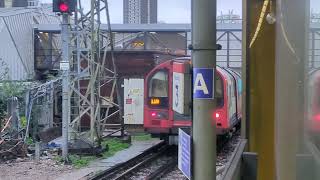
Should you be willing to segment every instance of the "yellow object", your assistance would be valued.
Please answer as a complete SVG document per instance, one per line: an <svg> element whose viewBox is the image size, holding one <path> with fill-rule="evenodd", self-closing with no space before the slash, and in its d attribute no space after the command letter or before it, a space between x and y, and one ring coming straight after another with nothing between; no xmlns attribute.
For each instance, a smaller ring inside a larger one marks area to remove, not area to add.
<svg viewBox="0 0 320 180"><path fill-rule="evenodd" d="M150 100L150 104L153 105L160 105L160 101L161 102L159 98L153 98Z"/></svg>
<svg viewBox="0 0 320 180"><path fill-rule="evenodd" d="M249 146L248 147L250 152L258 152L258 180L271 180L275 179L275 162L274 143L275 121L275 111L274 113L275 96L275 24L269 24L264 20L269 2L269 0L262 1L260 0L244 0L244 7L247 8L247 19L249 23L246 30L247 30L249 34L246 46L247 47L246 58L245 62L247 63L245 67L249 67L248 73L249 77L246 83L250 86L247 86L248 90L246 96L249 96L249 107L246 107L249 112L248 124L246 128L246 132L248 139ZM272 9L275 9L276 3L272 3Z"/></svg>
<svg viewBox="0 0 320 180"><path fill-rule="evenodd" d="M249 47L251 48L256 40L258 35L260 31L265 18L267 7L269 3L270 0L264 0L264 1L260 15L260 16L257 27L256 28L254 35L250 43Z"/></svg>

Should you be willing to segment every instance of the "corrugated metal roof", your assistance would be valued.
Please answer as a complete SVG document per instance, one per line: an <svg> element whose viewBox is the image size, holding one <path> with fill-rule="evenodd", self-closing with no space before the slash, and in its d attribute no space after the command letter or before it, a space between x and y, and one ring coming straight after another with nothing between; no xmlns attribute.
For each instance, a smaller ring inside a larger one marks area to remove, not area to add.
<svg viewBox="0 0 320 180"><path fill-rule="evenodd" d="M8 76L10 80L24 80L33 78L34 72L33 30L34 26L39 23L54 24L59 24L59 18L52 15L54 14L46 14L42 8L0 8L0 14L1 30L0 35L1 39L0 44L1 49L0 52L0 58L8 66L9 70L9 74Z"/></svg>
<svg viewBox="0 0 320 180"><path fill-rule="evenodd" d="M18 7L14 7L12 8L0 8L0 17L11 16L19 14L29 13L34 11L36 9L30 8L24 8Z"/></svg>
<svg viewBox="0 0 320 180"><path fill-rule="evenodd" d="M0 18L0 40L1 38L0 45L0 56L1 66L0 71L1 75L5 73L6 73L6 69L8 69L8 74L6 74L6 78L14 80L19 80L26 79L27 77L27 73L20 58L11 37L7 27L3 19Z"/></svg>

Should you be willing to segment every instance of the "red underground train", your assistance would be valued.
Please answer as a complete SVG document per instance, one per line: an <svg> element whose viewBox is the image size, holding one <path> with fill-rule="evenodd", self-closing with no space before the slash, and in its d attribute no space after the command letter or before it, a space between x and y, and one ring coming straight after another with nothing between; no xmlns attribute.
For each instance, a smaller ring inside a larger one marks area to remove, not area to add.
<svg viewBox="0 0 320 180"><path fill-rule="evenodd" d="M307 113L308 115L308 120L307 127L312 135L319 137L320 127L320 70L318 69L316 69L310 72L309 73L309 90L308 95L309 93L308 106L309 104L308 108L309 112Z"/></svg>
<svg viewBox="0 0 320 180"><path fill-rule="evenodd" d="M171 60L163 63L157 66L146 76L145 83L144 124L145 130L155 136L163 138L178 135L178 129L181 128L190 127L192 117L178 113L173 110L173 72L174 68L173 64L180 63L185 66L190 65L190 58L178 58L180 59ZM223 135L233 130L240 121L241 119L241 76L236 72L231 69L223 68L217 66L216 71L216 90L215 97L217 100L217 110L212 115L212 119L213 123L216 122L217 131L217 135Z"/></svg>

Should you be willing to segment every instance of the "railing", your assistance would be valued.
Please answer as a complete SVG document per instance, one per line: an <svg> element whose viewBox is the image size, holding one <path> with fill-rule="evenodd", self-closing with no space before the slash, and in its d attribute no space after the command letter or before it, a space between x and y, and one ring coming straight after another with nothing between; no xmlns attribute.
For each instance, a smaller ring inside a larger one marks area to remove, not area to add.
<svg viewBox="0 0 320 180"><path fill-rule="evenodd" d="M184 38L181 43L173 44L175 43L166 43L166 39L157 38L153 38L152 42L158 45L147 45L151 43L151 42L145 38L145 34L161 34L161 32L159 33L154 32L150 33L143 33L122 33L126 36L121 36L121 32L116 40L119 44L115 46L117 51L137 50L146 51L144 50L153 51L157 51L172 52L179 51L180 56L182 51L186 55L190 55L191 53L187 48L189 44L191 44L191 32L176 32L176 37ZM239 30L218 30L217 37L217 43L222 45L222 49L217 52L217 61L218 65L225 67L236 68L240 68L242 60L242 32ZM57 68L56 64L59 62L60 55L56 53L60 51L53 48L54 46L47 48L48 45L42 45L42 43L49 43L41 41L43 42L35 41L35 62L39 65L39 69L41 69L41 64L47 66L51 62L48 68ZM309 68L313 69L320 68L320 29L314 28L310 29L309 46ZM313 21L318 20L320 21L320 18L314 18ZM125 41L119 37L124 37ZM46 48L41 49L42 46ZM106 44L109 42L103 42ZM137 46L131 45L133 44Z"/></svg>

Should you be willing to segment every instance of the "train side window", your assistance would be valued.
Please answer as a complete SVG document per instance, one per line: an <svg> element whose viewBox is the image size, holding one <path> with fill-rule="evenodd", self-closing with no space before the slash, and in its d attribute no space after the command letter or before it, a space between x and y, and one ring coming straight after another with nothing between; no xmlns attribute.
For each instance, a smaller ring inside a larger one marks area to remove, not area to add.
<svg viewBox="0 0 320 180"><path fill-rule="evenodd" d="M151 97L168 97L168 71L164 70L163 70L156 73L150 78L149 83L149 89L148 96Z"/></svg>
<svg viewBox="0 0 320 180"><path fill-rule="evenodd" d="M224 92L224 88L222 79L220 75L218 73L216 76L216 96L215 94L217 101L217 106L219 107L223 107L224 103L224 95L223 97Z"/></svg>
<svg viewBox="0 0 320 180"><path fill-rule="evenodd" d="M169 93L169 75L168 70L163 70L160 70L154 74L153 75L148 81L148 104L150 107L157 108L168 108L169 106L169 97L168 99Z"/></svg>

